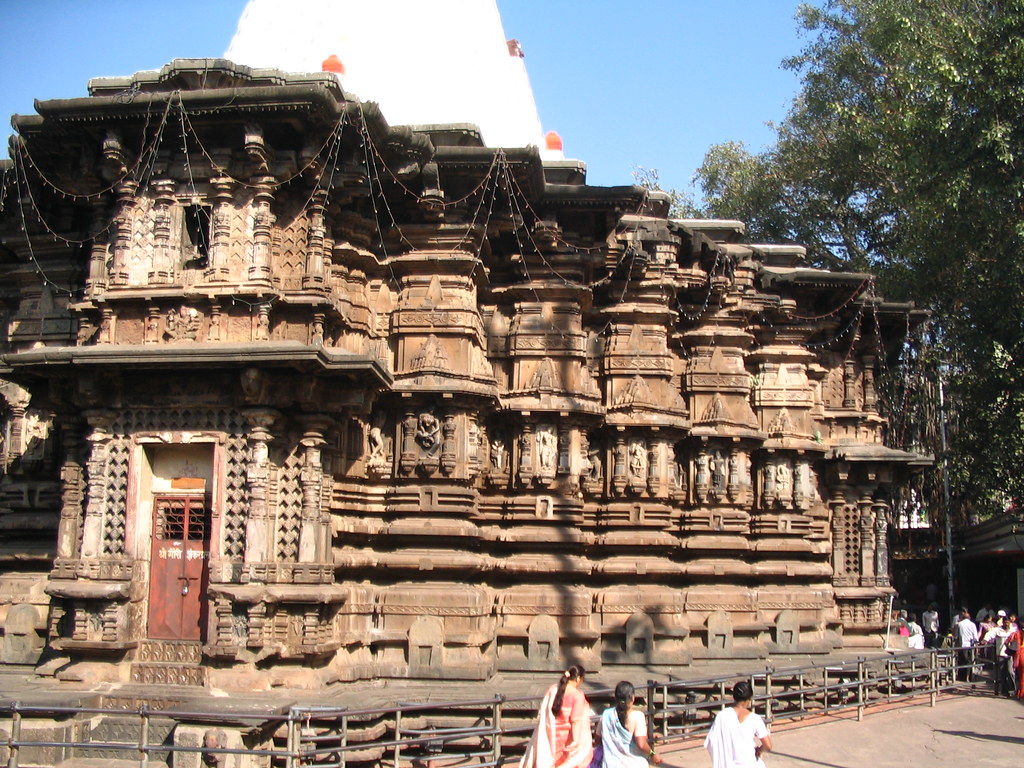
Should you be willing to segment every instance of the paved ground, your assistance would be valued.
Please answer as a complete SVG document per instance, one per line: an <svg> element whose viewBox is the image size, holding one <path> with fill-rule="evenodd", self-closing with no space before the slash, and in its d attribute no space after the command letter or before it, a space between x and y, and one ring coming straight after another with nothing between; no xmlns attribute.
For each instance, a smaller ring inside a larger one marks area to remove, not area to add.
<svg viewBox="0 0 1024 768"><path fill-rule="evenodd" d="M766 768L886 768L890 766L969 766L975 768L990 766L1020 766L1024 761L1024 703L1011 699L996 698L987 692L943 695L933 709L926 703L881 711L875 710L858 723L855 713L848 713L841 718L815 720L814 724L775 729L772 736L775 751L765 756ZM711 761L704 749L696 747L666 754L666 768L710 768Z"/></svg>
<svg viewBox="0 0 1024 768"><path fill-rule="evenodd" d="M765 756L767 768L862 768L964 766L974 767L1022 765L1024 756L1024 702L992 696L990 684L981 683L939 697L936 707L930 707L926 696L915 703L873 707L859 723L855 711L801 721L777 723L773 728L774 752ZM29 668L17 669L0 665L0 702L13 699L26 703L94 704L96 694L135 694L144 698L154 696L154 689L141 686L102 685L87 690L35 678ZM248 711L279 710L293 701L328 701L310 692L275 691L241 696L208 691L203 698L205 709L216 711L244 710ZM697 741L662 751L667 768L710 768L710 758ZM446 685L438 692L436 684L430 694L425 690L408 698L418 700L452 700L471 693L471 689ZM393 701L395 691L386 686L358 685L364 706L377 699ZM521 680L508 679L498 689L508 692L537 686ZM189 698L183 689L169 689L164 695ZM640 669L622 677L639 681L646 679Z"/></svg>

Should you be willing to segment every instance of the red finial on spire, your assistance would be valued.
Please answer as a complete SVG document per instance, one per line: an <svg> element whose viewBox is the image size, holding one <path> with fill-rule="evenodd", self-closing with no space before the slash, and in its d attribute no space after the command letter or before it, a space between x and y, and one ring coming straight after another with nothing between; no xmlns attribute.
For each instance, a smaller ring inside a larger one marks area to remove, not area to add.
<svg viewBox="0 0 1024 768"><path fill-rule="evenodd" d="M546 149L554 151L562 151L563 147L563 143L562 139L558 133L554 131L549 131L545 136L545 141Z"/></svg>
<svg viewBox="0 0 1024 768"><path fill-rule="evenodd" d="M342 62L337 55L331 53L322 63L322 71L327 72L331 72L340 75L345 75L345 68Z"/></svg>

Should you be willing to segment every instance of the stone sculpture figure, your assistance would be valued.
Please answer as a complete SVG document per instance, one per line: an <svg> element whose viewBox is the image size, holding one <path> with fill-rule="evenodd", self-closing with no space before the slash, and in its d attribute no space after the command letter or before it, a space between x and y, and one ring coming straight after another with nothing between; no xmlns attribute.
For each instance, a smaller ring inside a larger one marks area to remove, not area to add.
<svg viewBox="0 0 1024 768"><path fill-rule="evenodd" d="M634 441L630 444L629 451L629 460L628 464L630 476L642 479L646 477L647 463L648 462L646 449L641 441Z"/></svg>
<svg viewBox="0 0 1024 768"><path fill-rule="evenodd" d="M775 466L775 477L776 491L778 498L785 500L790 499L792 494L792 472L787 461L782 460Z"/></svg>
<svg viewBox="0 0 1024 768"><path fill-rule="evenodd" d="M432 412L428 411L419 415L416 430L416 441L421 447L424 453L429 456L435 454L440 448L440 422Z"/></svg>
<svg viewBox="0 0 1024 768"><path fill-rule="evenodd" d="M537 453L539 466L543 470L554 470L557 453L556 437L552 427L546 425L538 428L536 435L537 443Z"/></svg>
<svg viewBox="0 0 1024 768"><path fill-rule="evenodd" d="M723 493L725 489L726 479L726 465L721 451L713 451L709 458L708 462L711 475L711 482L713 490L717 493Z"/></svg>
<svg viewBox="0 0 1024 768"><path fill-rule="evenodd" d="M496 472L501 472L505 471L507 458L507 451L504 442L501 438L496 436L491 440L490 447L490 462L492 470Z"/></svg>
<svg viewBox="0 0 1024 768"><path fill-rule="evenodd" d="M367 438L369 451L367 461L367 465L370 470L377 474L382 474L388 470L388 458L386 454L386 445L382 429L378 426L372 426L369 431Z"/></svg>

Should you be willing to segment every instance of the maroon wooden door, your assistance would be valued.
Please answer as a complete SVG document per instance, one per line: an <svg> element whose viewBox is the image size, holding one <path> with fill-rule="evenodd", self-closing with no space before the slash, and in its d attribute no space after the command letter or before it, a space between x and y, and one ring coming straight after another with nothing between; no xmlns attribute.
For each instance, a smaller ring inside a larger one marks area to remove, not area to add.
<svg viewBox="0 0 1024 768"><path fill-rule="evenodd" d="M201 494L189 495L158 495L154 500L148 620L148 634L150 638L176 640L202 640L202 626L206 605L207 567L209 551L208 514L206 502Z"/></svg>

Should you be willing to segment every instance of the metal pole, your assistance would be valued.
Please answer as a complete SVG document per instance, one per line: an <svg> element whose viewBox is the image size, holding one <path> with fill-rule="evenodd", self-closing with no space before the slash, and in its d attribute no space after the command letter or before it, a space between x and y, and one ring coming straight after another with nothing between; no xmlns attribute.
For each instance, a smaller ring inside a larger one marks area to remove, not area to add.
<svg viewBox="0 0 1024 768"><path fill-rule="evenodd" d="M887 619L886 640L885 650L890 651L890 641L891 625L893 609L893 595L890 593L889 598Z"/></svg>
<svg viewBox="0 0 1024 768"><path fill-rule="evenodd" d="M865 688L866 666L864 658L859 658L857 662L858 675L857 696L857 721L863 721L865 703Z"/></svg>
<svg viewBox="0 0 1024 768"><path fill-rule="evenodd" d="M496 767L501 763L502 745L502 706L505 700L505 695L499 695L496 699L493 706L492 727L494 732L493 739L493 750L492 759Z"/></svg>
<svg viewBox="0 0 1024 768"><path fill-rule="evenodd" d="M934 647L928 651L930 660L929 669L929 700L931 708L936 706L938 686L939 682L938 667L939 660L938 652Z"/></svg>
<svg viewBox="0 0 1024 768"><path fill-rule="evenodd" d="M402 710L400 707L395 714L395 739L393 759L393 768L399 768L400 764L401 752L402 728Z"/></svg>
<svg viewBox="0 0 1024 768"><path fill-rule="evenodd" d="M947 562L947 587L949 616L948 621L952 624L956 602L954 592L954 569L951 520L951 508L949 474L950 469L947 439L947 424L944 400L944 379L941 369L938 378L940 417L940 430L941 448L943 456L943 487L945 511L944 518L944 528Z"/></svg>
<svg viewBox="0 0 1024 768"><path fill-rule="evenodd" d="M19 752L21 733L22 714L19 710L20 702L13 702L12 713L12 723L11 732L8 741L8 768L18 768Z"/></svg>
<svg viewBox="0 0 1024 768"><path fill-rule="evenodd" d="M290 708L288 713L286 742L287 746L286 768L295 768L297 762L296 758L297 754L298 739L296 726L295 711Z"/></svg>
<svg viewBox="0 0 1024 768"><path fill-rule="evenodd" d="M140 723L140 730L138 750L138 759L140 768L146 768L149 759L148 750L149 727L150 723L148 711L148 707L144 704L139 707Z"/></svg>

